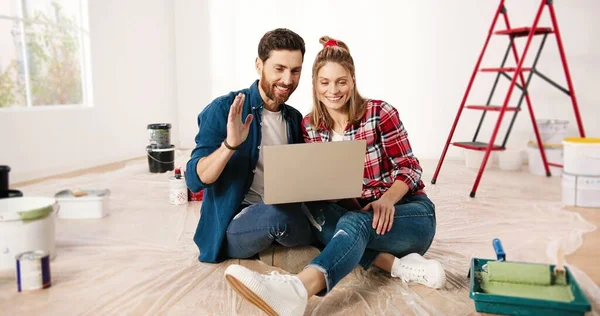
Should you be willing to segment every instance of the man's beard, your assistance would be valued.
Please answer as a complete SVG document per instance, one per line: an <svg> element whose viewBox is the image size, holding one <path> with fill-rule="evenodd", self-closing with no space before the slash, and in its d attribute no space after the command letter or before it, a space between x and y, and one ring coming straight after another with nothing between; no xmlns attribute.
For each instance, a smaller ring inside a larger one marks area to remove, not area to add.
<svg viewBox="0 0 600 316"><path fill-rule="evenodd" d="M281 84L275 84L271 82L268 82L265 76L263 71L260 82L261 82L261 87L265 94L267 98L274 101L278 105L282 104L288 100L290 95L294 92L295 89L292 84L288 85ZM289 89L287 94L279 94L275 89L275 85L280 87Z"/></svg>

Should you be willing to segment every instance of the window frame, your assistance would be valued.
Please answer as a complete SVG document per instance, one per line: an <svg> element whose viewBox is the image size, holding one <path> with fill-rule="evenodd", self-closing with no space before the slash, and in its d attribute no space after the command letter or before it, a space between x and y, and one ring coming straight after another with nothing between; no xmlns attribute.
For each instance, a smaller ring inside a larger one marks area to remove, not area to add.
<svg viewBox="0 0 600 316"><path fill-rule="evenodd" d="M91 64L91 56L89 27L88 0L76 0L79 4L79 27L73 30L77 35L77 42L79 46L79 53L81 77L82 101L80 104L46 104L32 105L30 74L30 68L27 51L27 45L21 44L20 51L23 57L22 67L24 72L26 104L20 105L12 105L4 108L0 108L0 112L24 111L46 109L67 109L90 108L94 106L93 101L92 69ZM58 24L37 21L23 18L24 12L23 0L18 0L18 12L19 16L11 16L0 13L0 21L13 21L18 23L21 43L26 43L25 24L28 23L32 24L58 26Z"/></svg>

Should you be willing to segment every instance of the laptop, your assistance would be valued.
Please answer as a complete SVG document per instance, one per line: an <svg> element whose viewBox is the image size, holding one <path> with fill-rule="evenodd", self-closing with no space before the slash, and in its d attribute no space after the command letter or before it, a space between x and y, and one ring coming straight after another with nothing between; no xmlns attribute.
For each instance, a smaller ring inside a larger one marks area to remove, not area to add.
<svg viewBox="0 0 600 316"><path fill-rule="evenodd" d="M295 144L271 146L263 146L264 180L264 196L263 200L265 204L275 204L353 198L359 198L362 194L362 189L366 147L366 140L353 140L332 142Z"/></svg>

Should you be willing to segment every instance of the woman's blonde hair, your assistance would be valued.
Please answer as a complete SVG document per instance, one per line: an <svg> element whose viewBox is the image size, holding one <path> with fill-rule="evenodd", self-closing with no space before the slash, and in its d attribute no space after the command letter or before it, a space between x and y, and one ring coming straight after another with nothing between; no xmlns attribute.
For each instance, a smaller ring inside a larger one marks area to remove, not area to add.
<svg viewBox="0 0 600 316"><path fill-rule="evenodd" d="M312 72L313 92L313 110L309 113L312 126L317 129L321 128L321 125L328 129L333 129L333 120L325 107L319 100L317 94L316 87L318 83L318 72L326 63L331 62L337 63L349 71L354 82L348 103L348 119L349 123L354 124L360 122L365 112L367 100L361 96L357 89L355 77L355 69L354 62L348 47L344 42L330 38L329 36L322 36L319 41L323 45L323 49L318 53L313 64Z"/></svg>

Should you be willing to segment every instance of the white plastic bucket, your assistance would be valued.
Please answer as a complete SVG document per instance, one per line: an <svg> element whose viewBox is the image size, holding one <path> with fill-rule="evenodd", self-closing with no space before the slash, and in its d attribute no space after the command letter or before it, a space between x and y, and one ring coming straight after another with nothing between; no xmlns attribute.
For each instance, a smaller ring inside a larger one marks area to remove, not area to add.
<svg viewBox="0 0 600 316"><path fill-rule="evenodd" d="M591 207L600 207L600 177L579 176L563 173L562 184L562 198L563 204L568 206Z"/></svg>
<svg viewBox="0 0 600 316"><path fill-rule="evenodd" d="M567 138L563 141L564 149L564 172L575 175L600 176L600 138Z"/></svg>
<svg viewBox="0 0 600 316"><path fill-rule="evenodd" d="M87 195L78 197L75 197L70 190L64 190L57 193L55 197L60 206L60 210L57 213L57 217L63 219L96 219L105 217L108 213L108 198L111 192L107 189L102 190L87 190Z"/></svg>
<svg viewBox="0 0 600 316"><path fill-rule="evenodd" d="M540 120L536 120L541 139L543 144L561 144L563 140L567 134L567 129L569 121L565 120L547 119L542 119ZM537 143L537 140L533 132L530 137L530 141Z"/></svg>
<svg viewBox="0 0 600 316"><path fill-rule="evenodd" d="M564 205L571 206L576 206L576 191L577 177L563 172L562 177L562 201Z"/></svg>
<svg viewBox="0 0 600 316"><path fill-rule="evenodd" d="M482 161L485 155L485 150L473 150L465 149L464 152L465 158L465 162L467 167L473 169L480 169ZM487 163L485 169L489 169L494 163L494 152L490 152Z"/></svg>
<svg viewBox="0 0 600 316"><path fill-rule="evenodd" d="M512 171L516 171L521 170L523 162L522 151L514 149L506 149L498 152L498 164L500 169L505 170Z"/></svg>
<svg viewBox="0 0 600 316"><path fill-rule="evenodd" d="M18 197L14 198L0 199L0 271L14 271L16 267L15 257L19 254L27 251L42 250L49 253L52 260L55 256L55 215L58 205L54 199L42 197Z"/></svg>
<svg viewBox="0 0 600 316"><path fill-rule="evenodd" d="M545 176L546 172L544 166L540 151L537 143L529 142L527 150L528 158L528 171L535 175ZM545 144L544 146L547 162L550 163L563 164L563 149L562 145L551 145ZM550 166L550 171L553 176L560 176L562 173L562 168Z"/></svg>
<svg viewBox="0 0 600 316"><path fill-rule="evenodd" d="M188 195L187 186L184 178L179 178L171 177L169 180L169 196L170 204L177 205L184 204L188 202Z"/></svg>

